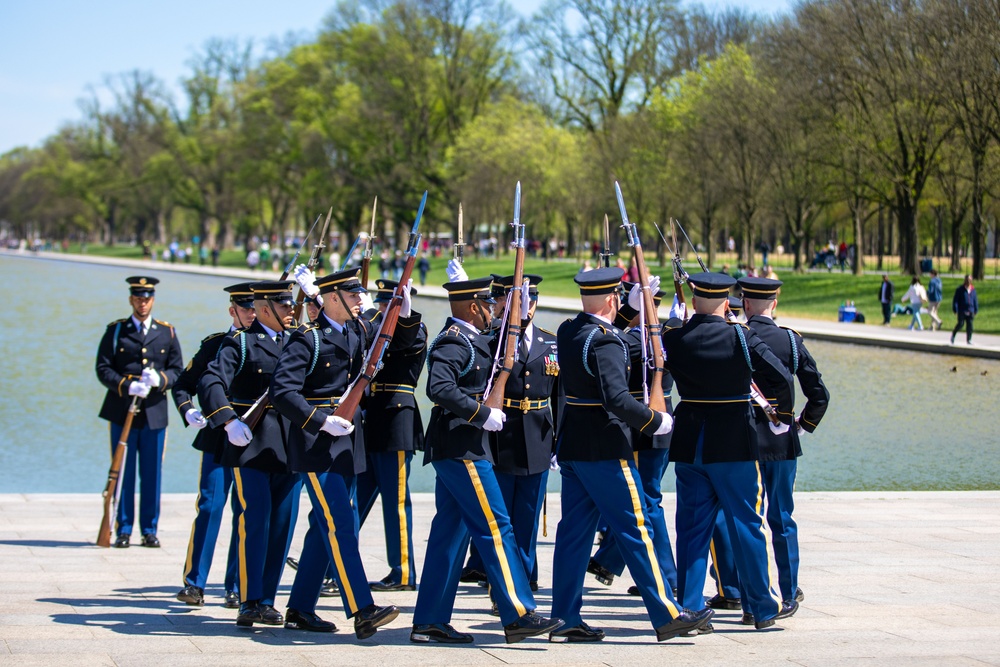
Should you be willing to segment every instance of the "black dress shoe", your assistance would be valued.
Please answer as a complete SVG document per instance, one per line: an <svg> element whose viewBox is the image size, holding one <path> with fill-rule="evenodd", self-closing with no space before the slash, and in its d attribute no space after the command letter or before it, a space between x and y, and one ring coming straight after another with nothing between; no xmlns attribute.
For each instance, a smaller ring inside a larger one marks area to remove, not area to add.
<svg viewBox="0 0 1000 667"><path fill-rule="evenodd" d="M155 534L151 533L146 533L142 535L142 546L150 548L160 548L160 542Z"/></svg>
<svg viewBox="0 0 1000 667"><path fill-rule="evenodd" d="M224 598L224 607L231 609L238 609L240 606L240 599L239 594L234 591L226 591Z"/></svg>
<svg viewBox="0 0 1000 667"><path fill-rule="evenodd" d="M307 612L301 612L289 607L285 619L285 628L302 630L314 632L332 633L338 631L334 623L322 619L313 613Z"/></svg>
<svg viewBox="0 0 1000 667"><path fill-rule="evenodd" d="M178 600L192 606L204 606L204 592L202 588L189 585L182 588L176 596Z"/></svg>
<svg viewBox="0 0 1000 667"><path fill-rule="evenodd" d="M799 607L799 603L793 600L783 602L780 610L775 616L767 620L754 623L756 630L764 629L773 626L776 620L778 620L789 617L795 614Z"/></svg>
<svg viewBox="0 0 1000 667"><path fill-rule="evenodd" d="M603 630L593 628L582 621L580 625L568 628L564 627L554 631L549 634L549 641L553 643L558 643L567 642L572 643L595 642L601 641L605 638L605 634Z"/></svg>
<svg viewBox="0 0 1000 667"><path fill-rule="evenodd" d="M627 589L627 594L633 596L641 596L641 593L637 585L632 585Z"/></svg>
<svg viewBox="0 0 1000 667"><path fill-rule="evenodd" d="M114 544L114 548L129 548L130 544L130 534L122 534L118 535Z"/></svg>
<svg viewBox="0 0 1000 667"><path fill-rule="evenodd" d="M294 570L298 571L298 560L293 557L289 556L285 558L287 566Z"/></svg>
<svg viewBox="0 0 1000 667"><path fill-rule="evenodd" d="M794 601L799 602L804 602L804 593L801 588L797 587L796 588L794 596Z"/></svg>
<svg viewBox="0 0 1000 667"><path fill-rule="evenodd" d="M460 575L460 582L465 583L478 583L487 580L487 576L484 572L471 568L464 568Z"/></svg>
<svg viewBox="0 0 1000 667"><path fill-rule="evenodd" d="M355 616L355 631L357 639L366 639L374 635L378 628L392 621L398 616L399 612L398 607L391 605L383 607L372 604L358 612Z"/></svg>
<svg viewBox="0 0 1000 667"><path fill-rule="evenodd" d="M727 598L718 594L706 600L706 606L713 609L730 610L740 610L742 606L740 598Z"/></svg>
<svg viewBox="0 0 1000 667"><path fill-rule="evenodd" d="M416 585L412 584L404 584L393 581L391 576L387 576L380 581L368 583L372 591L386 592L399 591L412 591L416 590Z"/></svg>
<svg viewBox="0 0 1000 667"><path fill-rule="evenodd" d="M500 614L497 602L492 602L491 606L490 615L497 617L501 616L500 615Z"/></svg>
<svg viewBox="0 0 1000 667"><path fill-rule="evenodd" d="M237 626L242 627L252 627L255 622L261 622L262 618L261 612L257 601L249 601L241 603L239 610L236 622Z"/></svg>
<svg viewBox="0 0 1000 667"><path fill-rule="evenodd" d="M743 625L755 625L753 614L749 612L743 612L740 623Z"/></svg>
<svg viewBox="0 0 1000 667"><path fill-rule="evenodd" d="M711 622L701 627L686 631L682 633L682 636L687 637L693 637L695 636L714 633L714 627Z"/></svg>
<svg viewBox="0 0 1000 667"><path fill-rule="evenodd" d="M611 586L615 577L614 573L609 570L592 558L591 558L588 564L587 571L588 573L593 574L598 582L606 586Z"/></svg>
<svg viewBox="0 0 1000 667"><path fill-rule="evenodd" d="M332 578L325 578L320 590L320 597L336 597L340 595L339 587L336 581Z"/></svg>
<svg viewBox="0 0 1000 667"><path fill-rule="evenodd" d="M669 623L656 628L657 641L660 642L668 640L687 632L699 629L707 625L714 614L714 610L707 608L697 611L683 609L678 616Z"/></svg>
<svg viewBox="0 0 1000 667"><path fill-rule="evenodd" d="M451 644L465 644L473 642L473 635L459 632L449 624L445 623L433 624L413 625L409 640L414 643L429 643L433 642Z"/></svg>
<svg viewBox="0 0 1000 667"><path fill-rule="evenodd" d="M520 618L515 622L504 627L505 640L507 644L517 643L527 638L551 632L560 628L564 624L561 619L543 617L531 611Z"/></svg>
<svg viewBox="0 0 1000 667"><path fill-rule="evenodd" d="M271 605L262 604L258 606L261 616L261 623L268 625L284 625L284 616Z"/></svg>
<svg viewBox="0 0 1000 667"><path fill-rule="evenodd" d="M532 592L536 592L539 590L539 586L537 581L530 581L529 584L530 589Z"/></svg>

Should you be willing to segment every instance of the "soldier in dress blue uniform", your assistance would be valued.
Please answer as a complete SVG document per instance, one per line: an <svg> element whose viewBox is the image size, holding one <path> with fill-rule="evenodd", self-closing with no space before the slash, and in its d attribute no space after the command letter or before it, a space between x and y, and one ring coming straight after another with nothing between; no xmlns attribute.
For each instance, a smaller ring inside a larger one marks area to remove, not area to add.
<svg viewBox="0 0 1000 667"><path fill-rule="evenodd" d="M196 517L193 523L183 575L184 586L177 595L177 599L190 605L199 606L204 605L204 590L213 558L223 512L232 484L232 469L220 464L227 434L221 429L206 429L207 423L202 413L194 404L198 381L209 365L216 358L227 333L231 334L252 324L255 318L251 283L240 283L223 289L230 295L229 313L232 323L227 331L212 334L203 339L199 350L191 359L171 390L175 405L188 426L198 430L192 446L201 453ZM235 583L238 572L238 531L233 531L225 578L226 606L235 608L240 605ZM239 512L234 501L234 516Z"/></svg>
<svg viewBox="0 0 1000 667"><path fill-rule="evenodd" d="M627 387L630 368L628 345L612 322L618 312L623 269L603 268L579 273L574 279L580 287L583 312L560 326L557 334L561 379L566 389L566 403L558 428L557 454L562 476L562 518L557 529L553 571L553 611L566 621L566 627L550 634L550 641L590 642L604 639L604 631L590 627L581 617L583 586L594 532L601 516L607 521L610 532L615 534L630 573L637 584L659 642L706 625L712 616L711 609L695 613L681 608L675 601L655 551L631 442L632 428L650 436L663 435L671 430L671 415L655 411L634 398Z"/></svg>
<svg viewBox="0 0 1000 667"><path fill-rule="evenodd" d="M290 593L286 627L318 632L335 632L336 626L314 614L328 564L333 563L347 617L353 618L356 637L363 640L399 615L396 606L375 606L359 552L356 509L352 505L357 476L367 468L361 406L350 421L334 414L342 395L363 370L365 351L376 336L378 319L370 322L360 318L362 295L367 292L358 279L358 268L331 273L314 281L315 294L322 296L322 311L314 322L295 329L272 377L270 392L274 405L293 424L287 452L291 469L301 475L313 506L296 576ZM408 290L404 290L400 323L389 349L406 344L405 330L415 330Z"/></svg>
<svg viewBox="0 0 1000 667"><path fill-rule="evenodd" d="M641 480L646 510L652 529L652 539L669 587L674 591L677 586L677 573L662 504L661 483L668 464L670 434L651 436L633 428L631 434L636 466ZM630 297L622 306L615 321L615 326L624 331L622 338L629 346L631 371L629 375L629 389L632 396L642 402L646 396L643 352L642 323L639 319L640 311L630 301L638 307L641 294L635 283L623 282L623 293ZM588 568L588 572L595 573L599 582L610 585L615 575L621 575L626 565L615 534L605 530L605 535ZM671 392L674 383L669 373L663 373L661 384L666 402L666 412L672 415ZM658 308L665 293L654 288L654 306ZM677 317L672 317L665 322L667 327L680 326L683 321ZM633 595L641 594L637 586L631 586L627 591ZM658 286L659 279L653 275L650 287Z"/></svg>
<svg viewBox="0 0 1000 667"><path fill-rule="evenodd" d="M121 491L116 520L116 548L129 547L135 516L135 476L137 457L140 482L139 521L143 546L160 547L157 535L162 460L168 416L166 393L183 370L182 352L174 327L166 322L154 319L151 314L155 298L155 285L160 281L147 275L126 278L130 291L129 303L132 309L131 316L110 323L101 339L96 360L96 372L99 380L108 390L99 415L110 422L110 437L112 457L134 395L141 397L140 411L134 417L128 439L124 470L120 477Z"/></svg>
<svg viewBox="0 0 1000 667"><path fill-rule="evenodd" d="M397 326L396 332L413 342L407 347L389 351L383 356L383 365L370 387L370 394L366 401L365 442L368 469L358 477L356 505L362 527L380 492L382 496L382 510L389 574L379 581L370 583L373 591L416 590L416 572L413 550L412 508L408 482L414 450L423 450L423 425L414 393L427 354L427 329L416 314ZM389 280L377 280L374 300L382 313L386 309L398 284ZM411 288L410 295L416 295L416 290Z"/></svg>
<svg viewBox="0 0 1000 667"><path fill-rule="evenodd" d="M755 407L760 467L767 504L766 516L770 529L781 594L784 601L800 601L805 598L798 584L799 553L796 524L792 516L794 506L793 491L797 467L797 458L801 456L800 435L814 431L828 408L829 394L815 363L798 333L775 323L773 316L781 280L747 277L738 281L743 291L743 300L748 318L747 324L770 348L796 378L807 402L796 421L797 427L779 435L773 433L762 410ZM726 589L739 588L739 578L732 563L732 551L720 546L728 536L721 535L714 538L722 582ZM749 625L750 618L744 618Z"/></svg>
<svg viewBox="0 0 1000 667"><path fill-rule="evenodd" d="M536 607L493 468L493 457L487 433L499 431L505 422L502 409L485 407L482 397L493 369L489 335L483 335L491 324L493 299L489 295L490 278L457 281L446 284L452 315L429 347L427 394L435 404L427 428L425 463L431 463L437 474L435 490L436 513L431 526L410 638L412 642L472 643L472 635L458 632L450 624L463 560L471 537L483 559L488 580L494 591L508 644L561 627L561 621L538 616Z"/></svg>
<svg viewBox="0 0 1000 667"><path fill-rule="evenodd" d="M541 276L526 273L523 277L529 281L528 293L522 296L522 334L514 364L505 386L504 412L507 420L502 430L491 435L495 477L501 490L524 567L535 590L537 586L537 564L536 551L538 527L551 459L554 452L554 427L558 406L559 388L558 381L559 369L555 334L534 325L532 321L538 302L538 285L542 280ZM505 291L505 299L513 287L514 275L497 279ZM502 341L495 336L493 350Z"/></svg>
<svg viewBox="0 0 1000 667"><path fill-rule="evenodd" d="M786 431L793 420L793 394L790 376L782 363L753 331L742 324L728 324L724 317L733 278L721 273L701 273L690 276L695 314L684 326L667 330L663 335L666 364L675 380L681 400L674 412L675 427L670 450L670 461L674 462L677 481L677 508L676 512L678 585L684 605L697 610L705 605L703 594L710 540L719 508L723 510L730 536L736 546L737 566L745 589L744 604L753 611L758 629L773 625L775 620L793 614L797 605L783 605L772 568L764 518L760 509L762 500L756 431L750 399L751 379L775 398L775 407L782 421L776 432Z"/></svg>
<svg viewBox="0 0 1000 667"><path fill-rule="evenodd" d="M241 417L266 391L284 345L285 328L292 325L292 281L265 281L251 284L256 318L247 328L225 336L218 353L198 382L199 399L206 412L206 419L213 428L224 428L227 436L221 459L222 464L232 468L238 502L236 522L239 538L239 590L241 601L237 621L238 626L252 627L254 623L281 625L285 619L273 606L297 517L301 480L289 471L286 449L291 424L269 405L252 431Z"/></svg>

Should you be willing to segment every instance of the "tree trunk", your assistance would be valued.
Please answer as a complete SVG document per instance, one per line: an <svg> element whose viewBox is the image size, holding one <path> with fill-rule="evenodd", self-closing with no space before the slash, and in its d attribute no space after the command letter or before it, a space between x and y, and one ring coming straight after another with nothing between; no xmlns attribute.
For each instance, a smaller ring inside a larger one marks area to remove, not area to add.
<svg viewBox="0 0 1000 667"><path fill-rule="evenodd" d="M862 209L862 202L860 199L855 202L854 213L854 244L855 250L854 263L852 269L853 275L862 275L864 268L863 237L864 215Z"/></svg>
<svg viewBox="0 0 1000 667"><path fill-rule="evenodd" d="M877 269L883 272L884 245L885 230L884 207L880 202L878 212L878 228L876 240L877 264Z"/></svg>
<svg viewBox="0 0 1000 667"><path fill-rule="evenodd" d="M901 187L897 192L896 210L899 235L899 247L900 271L912 275L919 275L916 218L917 211L915 204Z"/></svg>
<svg viewBox="0 0 1000 667"><path fill-rule="evenodd" d="M976 280L983 280L985 276L986 227L983 215L983 207L984 189L982 183L982 160L973 155L972 221L971 235L973 260L972 267L972 277Z"/></svg>

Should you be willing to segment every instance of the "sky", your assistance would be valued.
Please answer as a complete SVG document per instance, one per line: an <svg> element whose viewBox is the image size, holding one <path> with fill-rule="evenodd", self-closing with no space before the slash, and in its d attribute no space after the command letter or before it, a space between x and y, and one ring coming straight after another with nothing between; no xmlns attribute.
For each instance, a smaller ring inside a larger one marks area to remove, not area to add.
<svg viewBox="0 0 1000 667"><path fill-rule="evenodd" d="M187 64L210 38L253 39L262 49L271 39L280 39L290 33L307 37L314 36L335 4L333 0L173 0L159 3L148 0L0 0L0 155L18 146L40 146L45 138L57 132L62 124L83 118L79 101L92 97L92 91L101 89L106 78L137 69L150 72L176 89L177 83L189 70ZM705 6L735 5L766 14L788 11L792 0L731 0L727 2L704 1ZM542 5L542 0L507 0L519 12L528 17Z"/></svg>

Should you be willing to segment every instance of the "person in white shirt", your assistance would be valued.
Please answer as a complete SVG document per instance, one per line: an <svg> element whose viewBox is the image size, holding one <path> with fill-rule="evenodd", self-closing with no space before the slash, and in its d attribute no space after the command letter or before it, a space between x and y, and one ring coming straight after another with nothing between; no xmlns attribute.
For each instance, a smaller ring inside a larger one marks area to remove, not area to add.
<svg viewBox="0 0 1000 667"><path fill-rule="evenodd" d="M923 330L921 311L923 304L928 301L927 293L918 276L914 276L908 289L902 298L902 302L909 302L912 312L912 320L908 328L910 331L916 326L919 330Z"/></svg>

